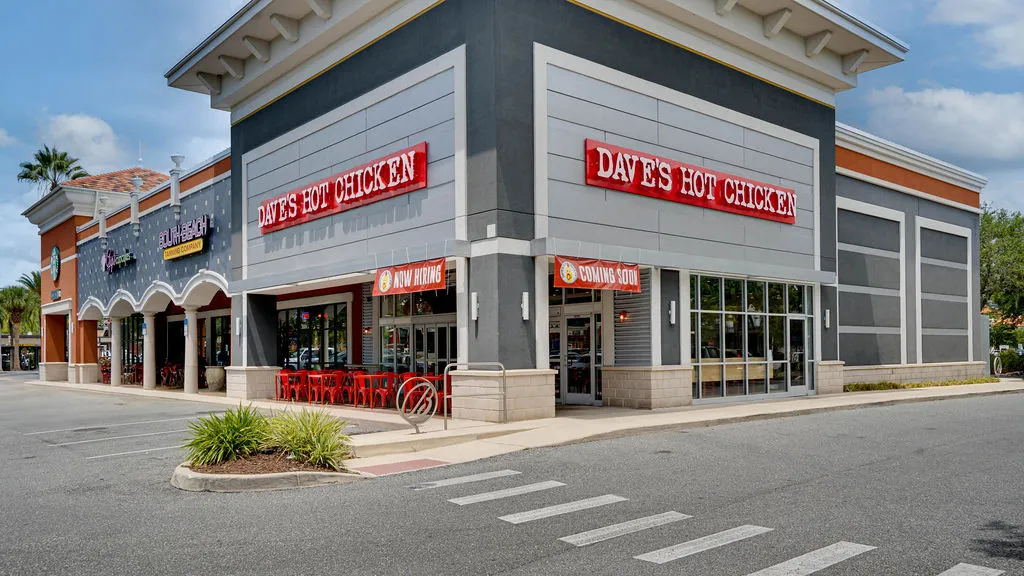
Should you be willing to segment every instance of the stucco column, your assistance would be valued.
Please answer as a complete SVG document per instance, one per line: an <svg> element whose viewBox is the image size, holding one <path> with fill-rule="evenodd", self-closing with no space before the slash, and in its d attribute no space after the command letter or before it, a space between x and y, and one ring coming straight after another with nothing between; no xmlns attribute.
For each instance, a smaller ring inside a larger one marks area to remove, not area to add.
<svg viewBox="0 0 1024 576"><path fill-rule="evenodd" d="M194 307L185 307L185 314L186 331L185 348L184 387L185 393L197 394L199 386L198 361L198 328L197 309Z"/></svg>
<svg viewBox="0 0 1024 576"><path fill-rule="evenodd" d="M111 347L110 370L110 386L120 386L122 382L122 375L123 371L122 362L122 333L121 318L109 317L110 325Z"/></svg>
<svg viewBox="0 0 1024 576"><path fill-rule="evenodd" d="M155 314L151 313L144 313L143 317L144 319L143 329L144 333L143 350L144 369L143 372L143 389L150 390L155 388L157 380L156 369Z"/></svg>

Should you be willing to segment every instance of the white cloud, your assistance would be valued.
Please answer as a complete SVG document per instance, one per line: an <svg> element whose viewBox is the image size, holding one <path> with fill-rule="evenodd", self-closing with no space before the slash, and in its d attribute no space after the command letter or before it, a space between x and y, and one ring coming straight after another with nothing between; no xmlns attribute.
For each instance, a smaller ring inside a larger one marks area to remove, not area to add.
<svg viewBox="0 0 1024 576"><path fill-rule="evenodd" d="M941 88L907 92L898 86L870 92L866 101L873 107L869 114L868 127L870 131L918 150L954 161L986 166L1024 162L1024 93L973 93L958 89Z"/></svg>
<svg viewBox="0 0 1024 576"><path fill-rule="evenodd" d="M186 142L185 147L182 153L186 156L185 167L193 167L217 154L221 152L230 146L230 138L206 137L192 137Z"/></svg>
<svg viewBox="0 0 1024 576"><path fill-rule="evenodd" d="M17 140L12 136L7 133L5 129L0 128L0 148L11 146L17 143Z"/></svg>
<svg viewBox="0 0 1024 576"><path fill-rule="evenodd" d="M962 26L969 26L975 29L974 39L987 50L981 64L991 68L1009 68L1024 67L1024 0L973 0L969 3L962 0L937 0L928 20L934 22Z"/></svg>
<svg viewBox="0 0 1024 576"><path fill-rule="evenodd" d="M943 88L906 91L897 87L890 87L883 90L870 92L866 99L871 108L868 117L868 130L885 138L979 173L988 178L989 182L983 193L983 201L1018 210L1024 210L1024 116L1024 93L973 93L958 89Z"/></svg>
<svg viewBox="0 0 1024 576"><path fill-rule="evenodd" d="M119 139L110 125L99 117L83 114L59 114L45 118L39 134L42 142L66 152L80 160L79 164L93 175L125 168L128 156L121 147Z"/></svg>

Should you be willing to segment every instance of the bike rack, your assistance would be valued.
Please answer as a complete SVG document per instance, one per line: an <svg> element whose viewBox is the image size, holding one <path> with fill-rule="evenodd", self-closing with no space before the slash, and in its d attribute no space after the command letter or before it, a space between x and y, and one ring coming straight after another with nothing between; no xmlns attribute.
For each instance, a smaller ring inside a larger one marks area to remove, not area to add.
<svg viewBox="0 0 1024 576"><path fill-rule="evenodd" d="M450 375L450 371L452 367L469 369L478 368L497 368L501 375L500 394L472 394L456 396L446 396L446 398L491 398L496 396L501 398L501 423L506 423L507 419L507 394L506 381L507 371L504 365L499 362L468 362L464 363L451 363L446 366L444 372L442 386L446 386ZM448 430L448 412L447 407L448 403L446 399L443 409L443 429Z"/></svg>

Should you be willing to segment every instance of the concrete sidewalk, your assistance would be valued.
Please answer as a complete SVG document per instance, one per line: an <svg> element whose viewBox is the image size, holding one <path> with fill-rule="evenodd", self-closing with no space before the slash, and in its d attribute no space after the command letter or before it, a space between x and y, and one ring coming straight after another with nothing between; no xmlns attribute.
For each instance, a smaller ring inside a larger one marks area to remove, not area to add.
<svg viewBox="0 0 1024 576"><path fill-rule="evenodd" d="M1014 378L995 383L816 396L654 411L613 408L573 408L561 410L555 418L503 425L478 425L471 428L478 437L467 441L440 446L429 446L430 440L441 441L445 436L466 435L470 430L425 433L418 436L423 445L413 453L373 453L402 438L409 440L412 431L393 431L370 434L360 437L356 449L356 458L347 462L349 468L378 475L390 474L436 466L472 461L526 449L553 446L660 430L719 425L753 420L793 416L819 412L906 403L1005 394L1024 393L1024 379Z"/></svg>
<svg viewBox="0 0 1024 576"><path fill-rule="evenodd" d="M347 462L349 468L372 474L389 474L448 464L466 462L526 449L552 446L660 430L714 425L863 407L1001 394L1024 393L1024 379L1012 378L995 383L775 399L653 411L605 407L562 407L555 418L503 424L495 424L469 420L449 420L448 430L443 430L441 418L437 417L421 427L422 433L417 434L410 428L353 436L354 459ZM96 384L75 384L27 381L32 384L55 388L202 402L228 407L238 405L240 401L217 394L186 395L182 392L158 390L144 391L138 387L113 387ZM326 405L325 410L343 419L373 421L392 424L406 424L394 410L374 410ZM257 400L246 402L264 410L293 410L310 406L304 403Z"/></svg>

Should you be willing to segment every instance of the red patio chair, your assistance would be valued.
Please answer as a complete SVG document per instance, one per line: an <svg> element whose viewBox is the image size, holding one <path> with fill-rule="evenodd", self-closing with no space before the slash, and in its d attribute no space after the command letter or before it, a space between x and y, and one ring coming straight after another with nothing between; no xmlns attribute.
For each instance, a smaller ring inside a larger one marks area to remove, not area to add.
<svg viewBox="0 0 1024 576"><path fill-rule="evenodd" d="M327 375L327 373L321 371L311 373L307 378L307 401L311 403L315 401L321 401L325 393L324 386L325 386L324 381Z"/></svg>
<svg viewBox="0 0 1024 576"><path fill-rule="evenodd" d="M289 399L296 401L303 400L307 400L309 395L308 384L308 378L309 372L305 370L301 370L291 374L289 380Z"/></svg>
<svg viewBox="0 0 1024 576"><path fill-rule="evenodd" d="M398 376L395 372L383 372L382 379L380 387L375 390L374 394L378 401L381 407L390 407L395 400L396 392L399 385Z"/></svg>
<svg viewBox="0 0 1024 576"><path fill-rule="evenodd" d="M344 395L342 390L343 384L348 376L346 371L342 370L336 370L331 372L331 378L326 381L324 391L331 404L336 403L336 399L340 397L343 399Z"/></svg>
<svg viewBox="0 0 1024 576"><path fill-rule="evenodd" d="M356 403L357 389L356 377L366 375L367 373L361 370L356 370L347 373L345 377L340 383L342 401L354 404Z"/></svg>

